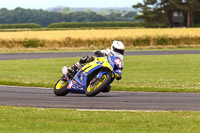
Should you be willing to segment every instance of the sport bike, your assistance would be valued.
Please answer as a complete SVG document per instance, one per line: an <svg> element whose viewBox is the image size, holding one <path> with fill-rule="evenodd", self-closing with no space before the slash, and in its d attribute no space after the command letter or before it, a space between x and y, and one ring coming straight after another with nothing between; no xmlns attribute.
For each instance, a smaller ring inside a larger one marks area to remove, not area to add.
<svg viewBox="0 0 200 133"><path fill-rule="evenodd" d="M67 67L63 67L62 70L63 77L61 77L55 85L54 88L54 94L57 96L64 96L69 93L87 94L85 95L87 96L94 96L98 94L108 87L114 80L115 79L120 79L121 77L123 67L123 63L121 59L117 57L113 56L108 56L104 57L95 57L94 61L88 63L84 66L72 77L70 73L68 73Z"/></svg>

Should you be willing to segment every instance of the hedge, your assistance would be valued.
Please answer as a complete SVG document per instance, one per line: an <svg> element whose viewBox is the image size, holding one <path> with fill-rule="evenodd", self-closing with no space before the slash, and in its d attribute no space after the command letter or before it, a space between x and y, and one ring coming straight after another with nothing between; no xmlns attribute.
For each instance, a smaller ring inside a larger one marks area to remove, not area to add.
<svg viewBox="0 0 200 133"><path fill-rule="evenodd" d="M86 27L91 28L95 27L93 28L100 27L142 27L142 23L140 22L80 22L82 23L75 22L72 22L68 23L54 23L49 25L48 28L77 28Z"/></svg>
<svg viewBox="0 0 200 133"><path fill-rule="evenodd" d="M23 24L0 24L0 29L11 29L24 28L40 28L42 27L38 24L32 23L25 23Z"/></svg>

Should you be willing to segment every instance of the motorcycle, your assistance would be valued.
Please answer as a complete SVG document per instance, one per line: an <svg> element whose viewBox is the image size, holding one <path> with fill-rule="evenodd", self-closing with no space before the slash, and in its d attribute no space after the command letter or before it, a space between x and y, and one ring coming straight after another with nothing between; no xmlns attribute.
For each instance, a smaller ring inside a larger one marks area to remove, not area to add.
<svg viewBox="0 0 200 133"><path fill-rule="evenodd" d="M57 96L64 96L69 93L87 94L85 95L88 96L94 96L105 90L114 80L114 79L118 79L121 78L122 71L123 67L123 63L121 59L117 57L113 56L107 56L105 57L96 57L95 56L94 61L88 63L84 66L72 77L70 73L68 73L67 67L63 67L62 70L63 77L61 77L55 85L54 88L54 94Z"/></svg>

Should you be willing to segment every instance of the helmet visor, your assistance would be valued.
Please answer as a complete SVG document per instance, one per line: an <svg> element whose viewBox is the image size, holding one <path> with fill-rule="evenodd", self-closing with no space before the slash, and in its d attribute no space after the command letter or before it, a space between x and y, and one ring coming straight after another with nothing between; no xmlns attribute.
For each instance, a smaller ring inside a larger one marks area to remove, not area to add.
<svg viewBox="0 0 200 133"><path fill-rule="evenodd" d="M121 54L124 55L124 50L116 49L118 48L113 47L113 51Z"/></svg>

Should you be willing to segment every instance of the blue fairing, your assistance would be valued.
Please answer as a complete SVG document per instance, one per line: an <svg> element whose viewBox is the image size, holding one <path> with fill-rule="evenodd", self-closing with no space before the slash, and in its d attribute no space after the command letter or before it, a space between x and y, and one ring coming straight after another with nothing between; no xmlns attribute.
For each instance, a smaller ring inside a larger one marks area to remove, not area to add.
<svg viewBox="0 0 200 133"><path fill-rule="evenodd" d="M99 65L90 70L87 74L90 74L96 70L103 67L104 66Z"/></svg>
<svg viewBox="0 0 200 133"><path fill-rule="evenodd" d="M117 64L115 62L116 59L120 59L122 63L123 64L122 60L118 57L114 56L107 56L108 61L110 65L111 65L114 70L116 69L120 69L122 70L123 69L123 65L121 68L118 67L120 66L117 66Z"/></svg>
<svg viewBox="0 0 200 133"><path fill-rule="evenodd" d="M112 66L113 70L115 66L114 60L116 58L113 56L107 56L108 63Z"/></svg>
<svg viewBox="0 0 200 133"><path fill-rule="evenodd" d="M78 71L76 75L74 77L72 81L70 81L70 84L72 82L72 86L68 86L71 84L68 85L67 90L72 93L85 93L85 92L87 85L87 76L82 72L80 71L82 70Z"/></svg>

